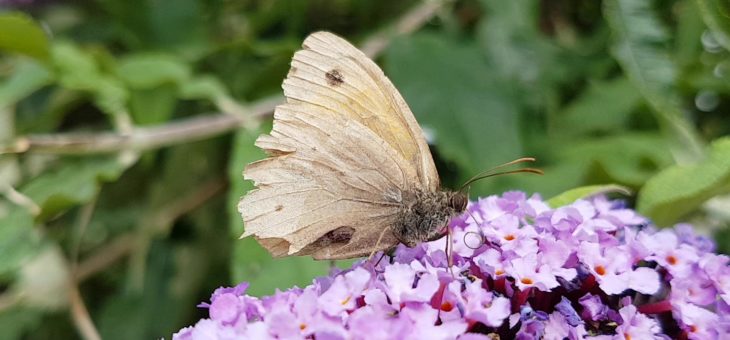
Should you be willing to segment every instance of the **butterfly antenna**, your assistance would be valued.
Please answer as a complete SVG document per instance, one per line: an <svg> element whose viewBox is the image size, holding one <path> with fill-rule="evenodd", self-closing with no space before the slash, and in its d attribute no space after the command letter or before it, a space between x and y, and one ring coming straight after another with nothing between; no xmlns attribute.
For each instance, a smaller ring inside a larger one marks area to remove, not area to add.
<svg viewBox="0 0 730 340"><path fill-rule="evenodd" d="M514 170L507 171L503 171L495 172L497 170L509 166L521 163L528 162L534 162L536 158L528 157L524 157L505 163L484 171L474 176L468 180L463 184L459 190L463 192L463 189L467 187L470 184L479 180L491 177L508 174L521 173L532 173L541 175L544 174L541 170L534 168L526 168Z"/></svg>

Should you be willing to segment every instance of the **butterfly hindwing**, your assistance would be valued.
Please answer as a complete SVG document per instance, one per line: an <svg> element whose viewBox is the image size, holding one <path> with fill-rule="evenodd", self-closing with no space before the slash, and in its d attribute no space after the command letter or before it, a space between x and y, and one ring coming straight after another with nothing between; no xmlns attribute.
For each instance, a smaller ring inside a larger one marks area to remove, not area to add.
<svg viewBox="0 0 730 340"><path fill-rule="evenodd" d="M276 108L274 127L270 136L262 136L256 144L276 156L250 164L245 171L245 177L254 181L257 187L246 195L239 204L246 228L244 236L253 235L273 246L269 249L276 255L307 255L316 253L319 249L305 248L338 227L351 227L355 233L348 242L320 242L329 252L328 258L338 257L336 250L357 241L362 241L361 253L366 254L372 250L381 231L390 225L398 210L398 195L408 187L408 179L416 178L415 172L402 157L364 126L340 116L332 116L302 111L300 106L287 104ZM393 245L388 238L377 247L385 248ZM282 245L288 245L287 253L281 253ZM366 240L370 240L369 248L365 248ZM274 253L273 244L279 249Z"/></svg>

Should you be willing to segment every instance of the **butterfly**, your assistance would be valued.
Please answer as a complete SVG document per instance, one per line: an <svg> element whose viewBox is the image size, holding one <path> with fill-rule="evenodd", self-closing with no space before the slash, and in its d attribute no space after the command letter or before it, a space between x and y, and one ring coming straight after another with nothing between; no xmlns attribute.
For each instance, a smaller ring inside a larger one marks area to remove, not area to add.
<svg viewBox="0 0 730 340"><path fill-rule="evenodd" d="M275 257L294 255L310 255L316 259L341 259L359 257L392 248L401 242L409 247L442 237L451 218L465 211L469 199L463 191L441 190L438 174L422 130L403 98L378 66L363 53L345 40L329 32L318 32L310 35L303 41L303 48L294 54L288 74L282 85L287 102L275 108L272 132L257 138L256 145L268 154L268 158L249 164L244 171L244 178L253 181L256 187L242 198L238 207L244 221L245 231L241 237L252 236Z"/></svg>

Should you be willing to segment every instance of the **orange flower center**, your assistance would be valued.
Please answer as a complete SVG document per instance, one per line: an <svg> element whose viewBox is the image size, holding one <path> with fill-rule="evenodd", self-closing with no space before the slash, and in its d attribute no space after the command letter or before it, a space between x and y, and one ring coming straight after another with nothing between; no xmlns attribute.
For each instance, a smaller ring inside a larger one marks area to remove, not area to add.
<svg viewBox="0 0 730 340"><path fill-rule="evenodd" d="M513 234L509 234L505 236L504 235L504 239L508 241L511 241L515 239L516 238Z"/></svg>
<svg viewBox="0 0 730 340"><path fill-rule="evenodd" d="M299 326L300 330L303 330L307 328L307 325L303 323L302 322Z"/></svg>
<svg viewBox="0 0 730 340"><path fill-rule="evenodd" d="M604 266L600 265L599 265L594 268L594 269L597 274L602 276L606 274L606 270Z"/></svg>
<svg viewBox="0 0 730 340"><path fill-rule="evenodd" d="M666 259L667 263L671 265L676 265L678 261L678 260L675 256L671 255L670 255L666 257Z"/></svg>
<svg viewBox="0 0 730 340"><path fill-rule="evenodd" d="M529 278L522 278L520 281L524 284L529 285L533 284L533 280Z"/></svg>
<svg viewBox="0 0 730 340"><path fill-rule="evenodd" d="M443 302L441 306L441 310L447 312L451 312L449 311L453 310L453 306L450 302L446 301L447 302Z"/></svg>

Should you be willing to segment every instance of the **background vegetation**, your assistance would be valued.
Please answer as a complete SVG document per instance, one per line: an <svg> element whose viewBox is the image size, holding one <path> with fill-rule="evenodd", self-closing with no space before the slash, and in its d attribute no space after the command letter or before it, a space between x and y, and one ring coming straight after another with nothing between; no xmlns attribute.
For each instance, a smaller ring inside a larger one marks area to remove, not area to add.
<svg viewBox="0 0 730 340"><path fill-rule="evenodd" d="M274 289L306 284L330 265L305 258L272 259L251 239L237 240L244 228L234 206L250 185L241 181L242 166L263 156L253 145L254 137L270 128L270 109L281 100L280 86L291 56L308 33L326 28L364 46L396 84L428 133L444 184L452 187L481 170L521 156L536 156L546 176L511 176L483 182L472 188L472 197L513 189L540 193L546 198L579 186L615 183L634 190L628 201L664 227L685 219L721 240L730 217L730 138L730 54L730 5L722 0L604 1L554 0L377 1L135 0L57 1L49 0L1 0L0 23L0 331L0 338L93 338L97 331L106 339L162 338L205 315L194 307L216 287L250 280L252 294L270 294Z"/></svg>

